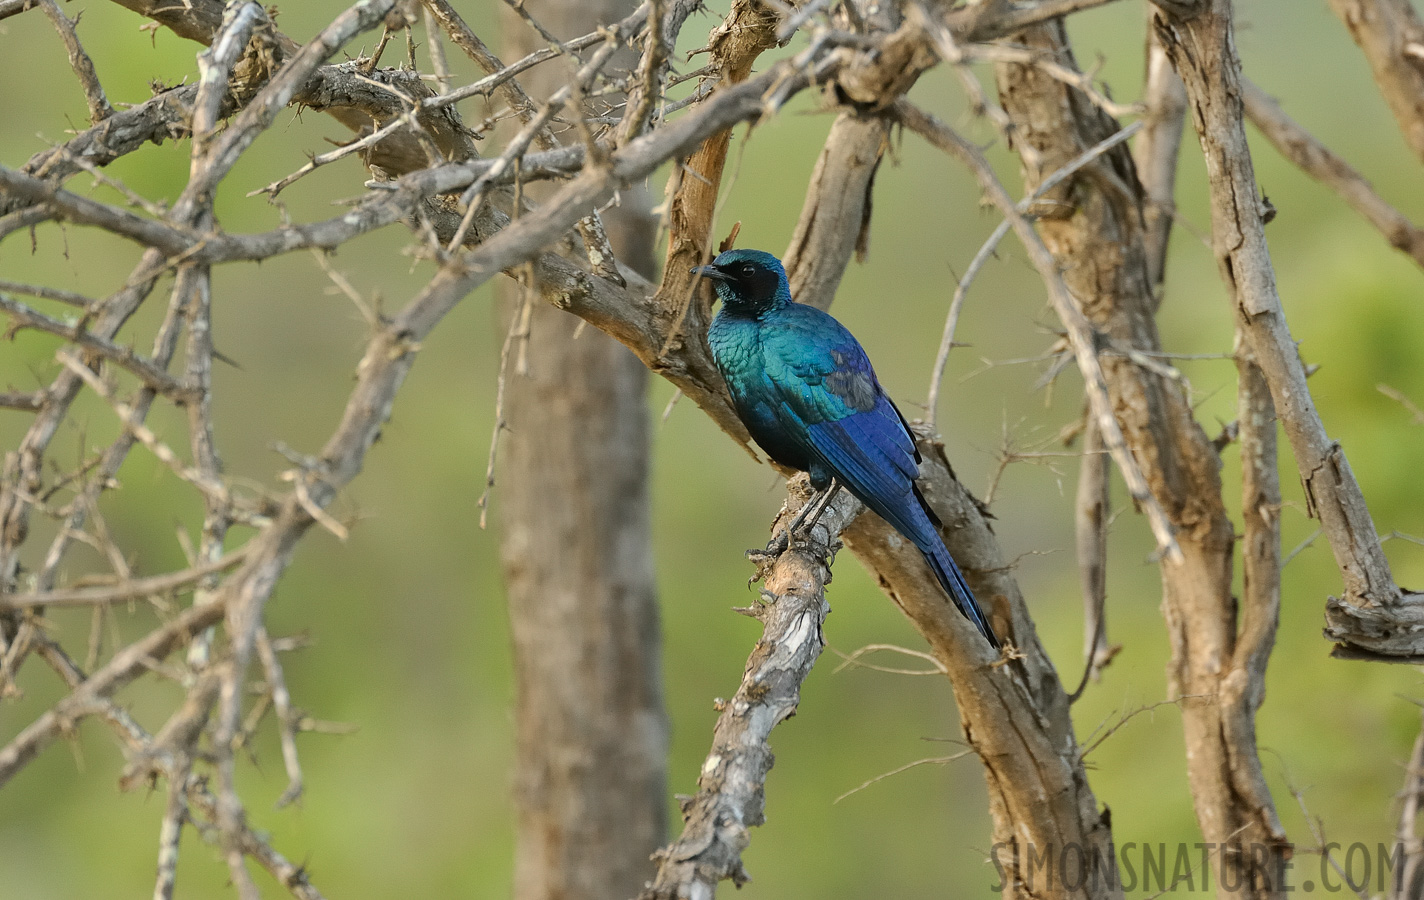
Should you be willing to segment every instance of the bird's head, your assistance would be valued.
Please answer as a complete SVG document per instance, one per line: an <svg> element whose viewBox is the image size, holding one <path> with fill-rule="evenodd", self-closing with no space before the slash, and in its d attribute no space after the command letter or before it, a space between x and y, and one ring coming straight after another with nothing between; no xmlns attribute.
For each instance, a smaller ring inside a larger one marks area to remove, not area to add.
<svg viewBox="0 0 1424 900"><path fill-rule="evenodd" d="M782 304L791 302L789 283L781 262L773 255L764 251L748 249L736 249L723 252L708 265L691 269L691 273L700 275L712 281L718 295L729 312L756 315Z"/></svg>

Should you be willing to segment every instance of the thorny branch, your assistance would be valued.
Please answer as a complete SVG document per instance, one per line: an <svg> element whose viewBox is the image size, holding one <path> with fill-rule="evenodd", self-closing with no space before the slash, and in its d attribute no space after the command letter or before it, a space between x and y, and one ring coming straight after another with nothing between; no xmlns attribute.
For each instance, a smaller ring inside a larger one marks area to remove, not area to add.
<svg viewBox="0 0 1424 900"><path fill-rule="evenodd" d="M764 824L765 781L774 761L767 741L773 728L796 712L800 687L824 647L823 624L830 610L824 592L837 535L860 509L859 503L843 492L825 511L808 542L780 555L767 571L759 603L740 611L763 622L763 634L747 662L740 687L730 700L718 700L719 715L709 753L701 767L697 794L681 804L685 828L680 838L657 853L658 874L640 896L640 900L674 900L685 897L712 896L720 880L729 879L739 887L749 879L740 858L750 841L749 828Z"/></svg>
<svg viewBox="0 0 1424 900"><path fill-rule="evenodd" d="M340 530L327 508L361 469L424 340L463 297L501 272L525 271L532 292L614 336L696 402L733 438L746 442L699 335L711 309L685 272L709 253L731 126L770 118L796 93L822 87L837 112L786 259L797 297L826 307L852 254L867 252L873 182L894 120L963 158L1006 219L975 262L1012 226L1043 276L1087 385L1092 424L1150 522L1167 567L1179 557L1169 519L1144 483L1110 403L1099 358L1117 353L1088 322L1027 217L1037 200L1134 133L1123 129L1014 204L972 145L903 98L918 75L938 62L1021 64L1074 89L1101 114L1143 112L1116 102L1089 76L1034 48L982 43L1109 0L974 3L935 12L920 5L734 3L706 41L710 62L687 98L670 103L672 50L696 2L651 0L623 21L503 64L445 0L361 0L304 46L282 35L257 3L118 1L182 36L205 44L198 82L114 111L72 24L52 0L0 0L0 19L39 5L64 38L94 126L16 168L0 167L0 237L50 221L98 228L145 248L134 269L111 296L94 299L44 286L0 282L0 289L77 308L77 319L61 319L0 295L12 327L42 330L67 344L51 385L0 394L0 406L34 418L5 463L0 493L0 698L28 658L44 659L71 693L0 747L0 786L87 716L107 721L129 761L124 784L167 781L154 896L172 897L183 827L221 848L239 895L256 896L246 861L256 861L298 898L320 897L303 872L249 825L236 782L236 749L251 737L251 671L275 716L291 802L304 785L295 737L300 719L264 610L300 539L314 523ZM978 504L954 478L941 447L925 437L922 485L948 527L945 538L1015 652L996 662L973 643L913 555L847 497L831 507L810 553L795 549L774 562L757 616L766 628L735 698L725 704L682 838L663 851L649 896L709 896L721 879L745 880L740 855L762 815L770 729L794 711L800 684L820 651L828 552L840 531L915 625L960 695L967 740L985 762L997 838L1105 847L1112 834L1088 786L1064 694ZM1182 69L1204 148L1224 172L1213 193L1219 248L1242 318L1242 452L1247 461L1247 592L1221 699L1233 746L1249 746L1280 597L1271 392L1293 442L1312 498L1347 576L1347 606L1332 606L1333 637L1396 657L1424 652L1402 637L1424 617L1394 586L1340 448L1323 438L1271 282L1239 116L1228 103L1237 72L1222 25L1225 3L1159 2L1147 98L1142 173L1154 284L1160 292L1181 101L1167 59ZM224 471L213 421L213 266L307 249L328 250L395 222L413 223L441 265L427 286L392 316L377 316L340 423L318 456L293 455L286 492L249 501ZM356 155L372 169L366 192L342 215L245 235L224 230L212 202L249 146L294 104L328 112L357 132L352 141L265 188L273 196L318 165ZM153 452L202 499L202 535L185 569L151 576L134 574L96 513L135 442ZM599 209L670 162L668 263L658 288L616 264L598 222ZM168 139L191 139L190 181L170 211L128 193L138 212L66 190L67 179ZM1416 228L1248 84L1243 91L1252 117L1300 166L1329 181L1392 241L1423 264ZM170 617L86 674L46 630L45 608L113 605L147 598ZM380 68L377 58L327 63L355 35L381 25L393 35L421 13L486 73L460 87L431 47L438 94L416 72ZM52 442L86 390L117 412L124 433L75 472L54 472ZM188 684L184 703L151 735L113 698L118 690L164 665ZM459 104L495 94L524 127L490 158L480 159ZM168 272L175 282L148 354L120 342L119 334ZM114 571L104 582L61 584L62 563L76 540L100 544ZM1098 468L1079 507L1091 512L1084 563L1101 567L1106 472ZM519 75L558 58L572 63L573 79L541 105L524 90ZM187 463L146 421L162 402L186 413ZM1232 761L1228 777L1276 829L1259 769ZM31 573L21 559L34 515L62 525ZM545 202L524 210L505 188L516 179L560 182ZM800 34L807 46L753 74L760 54ZM587 100L627 90L623 115L592 115ZM638 50L638 64L621 76L604 66L615 50ZM256 529L239 548L225 549L236 522ZM115 369L138 379L137 394L123 398ZM1332 1L1361 15L1392 4ZM978 266L971 263L951 308L957 310ZM1193 56L1210 38L1220 44L1216 60ZM571 124L582 140L563 147L558 127ZM169 599L189 592L193 603L174 615ZM1005 894L1023 893L1016 867ZM1094 663L1107 645L1095 627ZM1100 571L1087 599L1101 602ZM183 343L182 373L169 371ZM181 666L164 662L186 646Z"/></svg>
<svg viewBox="0 0 1424 900"><path fill-rule="evenodd" d="M1171 525L1157 500L1151 494L1136 462L1129 453L1111 406L1098 356L1098 337L1064 284L1052 257L977 148L936 119L906 101L899 101L891 112L897 120L938 147L958 157L968 165L985 193L1000 210L1027 250L1031 260L1048 287L1049 297L1070 338L1074 356L1082 373L1092 413L1100 428L1106 449L1118 466L1130 493L1146 514L1157 539L1159 550L1170 563L1181 560Z"/></svg>

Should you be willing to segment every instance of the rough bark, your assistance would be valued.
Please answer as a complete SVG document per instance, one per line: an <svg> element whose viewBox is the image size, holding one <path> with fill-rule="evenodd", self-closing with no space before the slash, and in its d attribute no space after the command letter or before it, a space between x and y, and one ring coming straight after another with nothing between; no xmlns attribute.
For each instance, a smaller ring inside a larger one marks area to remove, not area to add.
<svg viewBox="0 0 1424 900"><path fill-rule="evenodd" d="M1285 112L1278 103L1259 87L1243 77L1242 88L1246 115L1281 154L1311 176L1327 186L1379 231L1391 246L1409 255L1418 264L1424 268L1424 231L1379 195L1361 173L1315 138Z"/></svg>
<svg viewBox="0 0 1424 900"><path fill-rule="evenodd" d="M1199 824L1205 840L1218 847L1268 848L1273 856L1290 852L1268 793L1243 794L1234 787L1238 768L1259 779L1261 771L1253 736L1225 719L1221 702L1225 670L1236 646L1236 603L1232 593L1233 529L1224 509L1219 456L1193 415L1182 386L1124 353L1159 353L1161 348L1153 314L1157 304L1146 239L1145 198L1129 153L1117 147L1049 194L1038 210L1040 235L1057 260L1068 288L1108 345L1101 360L1116 417L1154 495L1170 517L1184 559L1162 559L1163 609L1170 636L1169 691L1182 706L1188 773ZM997 69L1002 105L1015 124L1015 140L1029 143L1038 168L1025 164L1027 190L1082 152L1119 130L1118 124L1074 90L1035 67L1006 64ZM1281 896L1272 862L1238 850L1224 850L1217 867L1242 866L1242 874L1217 880L1221 894L1234 882L1249 897ZM1049 23L1020 33L1015 40L1044 51L1062 65L1076 68L1062 23ZM1256 668L1242 677L1264 679L1264 658Z"/></svg>
<svg viewBox="0 0 1424 900"><path fill-rule="evenodd" d="M1345 25L1367 59L1377 84L1411 150L1424 162L1424 54L1424 23L1409 0L1328 0L1332 9Z"/></svg>
<svg viewBox="0 0 1424 900"><path fill-rule="evenodd" d="M1184 129L1186 101L1185 89L1155 31L1149 27L1147 41L1147 75L1144 93L1144 127L1133 148L1133 158L1146 199L1143 210L1145 247L1149 278L1159 304L1161 300L1168 246L1175 213L1175 185L1179 151Z"/></svg>
<svg viewBox="0 0 1424 900"><path fill-rule="evenodd" d="M700 771L697 795L681 799L685 828L679 839L657 853L658 871L638 900L673 900L695 898L710 900L721 880L730 879L739 888L750 879L740 858L750 841L749 828L765 824L765 782L775 760L768 741L773 728L796 713L800 688L826 643L821 629L831 609L825 597L835 537L862 506L843 491L826 509L804 540L767 563L759 602L738 611L762 621L764 633L749 656L739 688L730 701L721 701L711 749ZM802 478L800 488L809 488L809 482ZM808 489L800 502L809 500Z"/></svg>
<svg viewBox="0 0 1424 900"><path fill-rule="evenodd" d="M991 860L1003 879L1003 898L1122 898L1122 892L1110 851L1112 834L1108 809L1100 809L1087 779L1063 687L1040 642L1014 578L979 503L955 478L940 443L922 437L919 446L924 458L919 484L944 526L941 532L977 597L993 610L993 625L1000 635L1011 635L1017 657L1010 663L997 662L985 642L976 639L972 625L944 599L915 550L873 515L858 516L843 535L845 542L878 578L883 589L913 623L953 682L966 742L975 749L984 766L994 828ZM1066 846L1082 850L1091 873L1076 884L1053 878L1048 883L1025 862L1029 854L1061 853Z"/></svg>
<svg viewBox="0 0 1424 900"><path fill-rule="evenodd" d="M812 176L800 219L783 259L791 284L792 294L798 301L824 309L829 307L853 251L863 261L869 247L869 228L875 175L886 148L889 128L884 119L848 111L840 113L832 125Z"/></svg>
<svg viewBox="0 0 1424 900"><path fill-rule="evenodd" d="M1402 591L1395 582L1358 483L1339 443L1329 439L1306 384L1304 368L1283 310L1264 233L1265 215L1244 130L1240 62L1236 53L1230 0L1209 0L1184 18L1176 15L1177 5L1160 3L1154 25L1186 87L1192 117L1209 173L1213 249L1239 325L1255 360L1270 386L1273 401L1292 448L1305 490L1308 511L1320 521L1344 580L1343 597L1327 601L1327 635L1349 650L1369 653L1396 660L1424 657L1424 630L1418 626L1424 614L1418 595Z"/></svg>
<svg viewBox="0 0 1424 900"><path fill-rule="evenodd" d="M506 282L500 288L505 328L517 328L505 373L505 446L496 473L502 556L512 633L516 689L516 840L514 896L520 900L624 900L637 894L653 871L650 857L665 838L667 724L661 688L661 638L652 553L649 492L650 440L646 367L617 342L535 296L522 297L523 286ZM604 219L618 258L646 276L652 275L653 222L644 190L623 190L620 203ZM529 0L525 10L560 37L582 34L632 11L632 3ZM512 59L541 48L540 36L506 9L505 46ZM547 96L564 83L564 68L552 65L532 71L522 82L535 96Z"/></svg>

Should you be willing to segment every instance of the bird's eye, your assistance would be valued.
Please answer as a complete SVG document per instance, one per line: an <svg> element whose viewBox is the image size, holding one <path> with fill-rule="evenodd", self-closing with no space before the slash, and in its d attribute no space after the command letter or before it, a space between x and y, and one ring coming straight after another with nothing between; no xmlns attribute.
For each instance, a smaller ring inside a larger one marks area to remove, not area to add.
<svg viewBox="0 0 1424 900"><path fill-rule="evenodd" d="M750 277L754 274L755 270L753 266L749 264L744 264L740 270L740 274L744 277Z"/></svg>

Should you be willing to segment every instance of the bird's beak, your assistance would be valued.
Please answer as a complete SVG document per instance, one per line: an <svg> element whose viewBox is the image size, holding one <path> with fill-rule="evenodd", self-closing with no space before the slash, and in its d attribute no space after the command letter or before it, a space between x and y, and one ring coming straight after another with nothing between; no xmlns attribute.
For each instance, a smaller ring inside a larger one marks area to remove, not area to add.
<svg viewBox="0 0 1424 900"><path fill-rule="evenodd" d="M732 281L732 278L715 266L711 265L697 266L690 269L690 274L699 275L706 278L721 281Z"/></svg>

